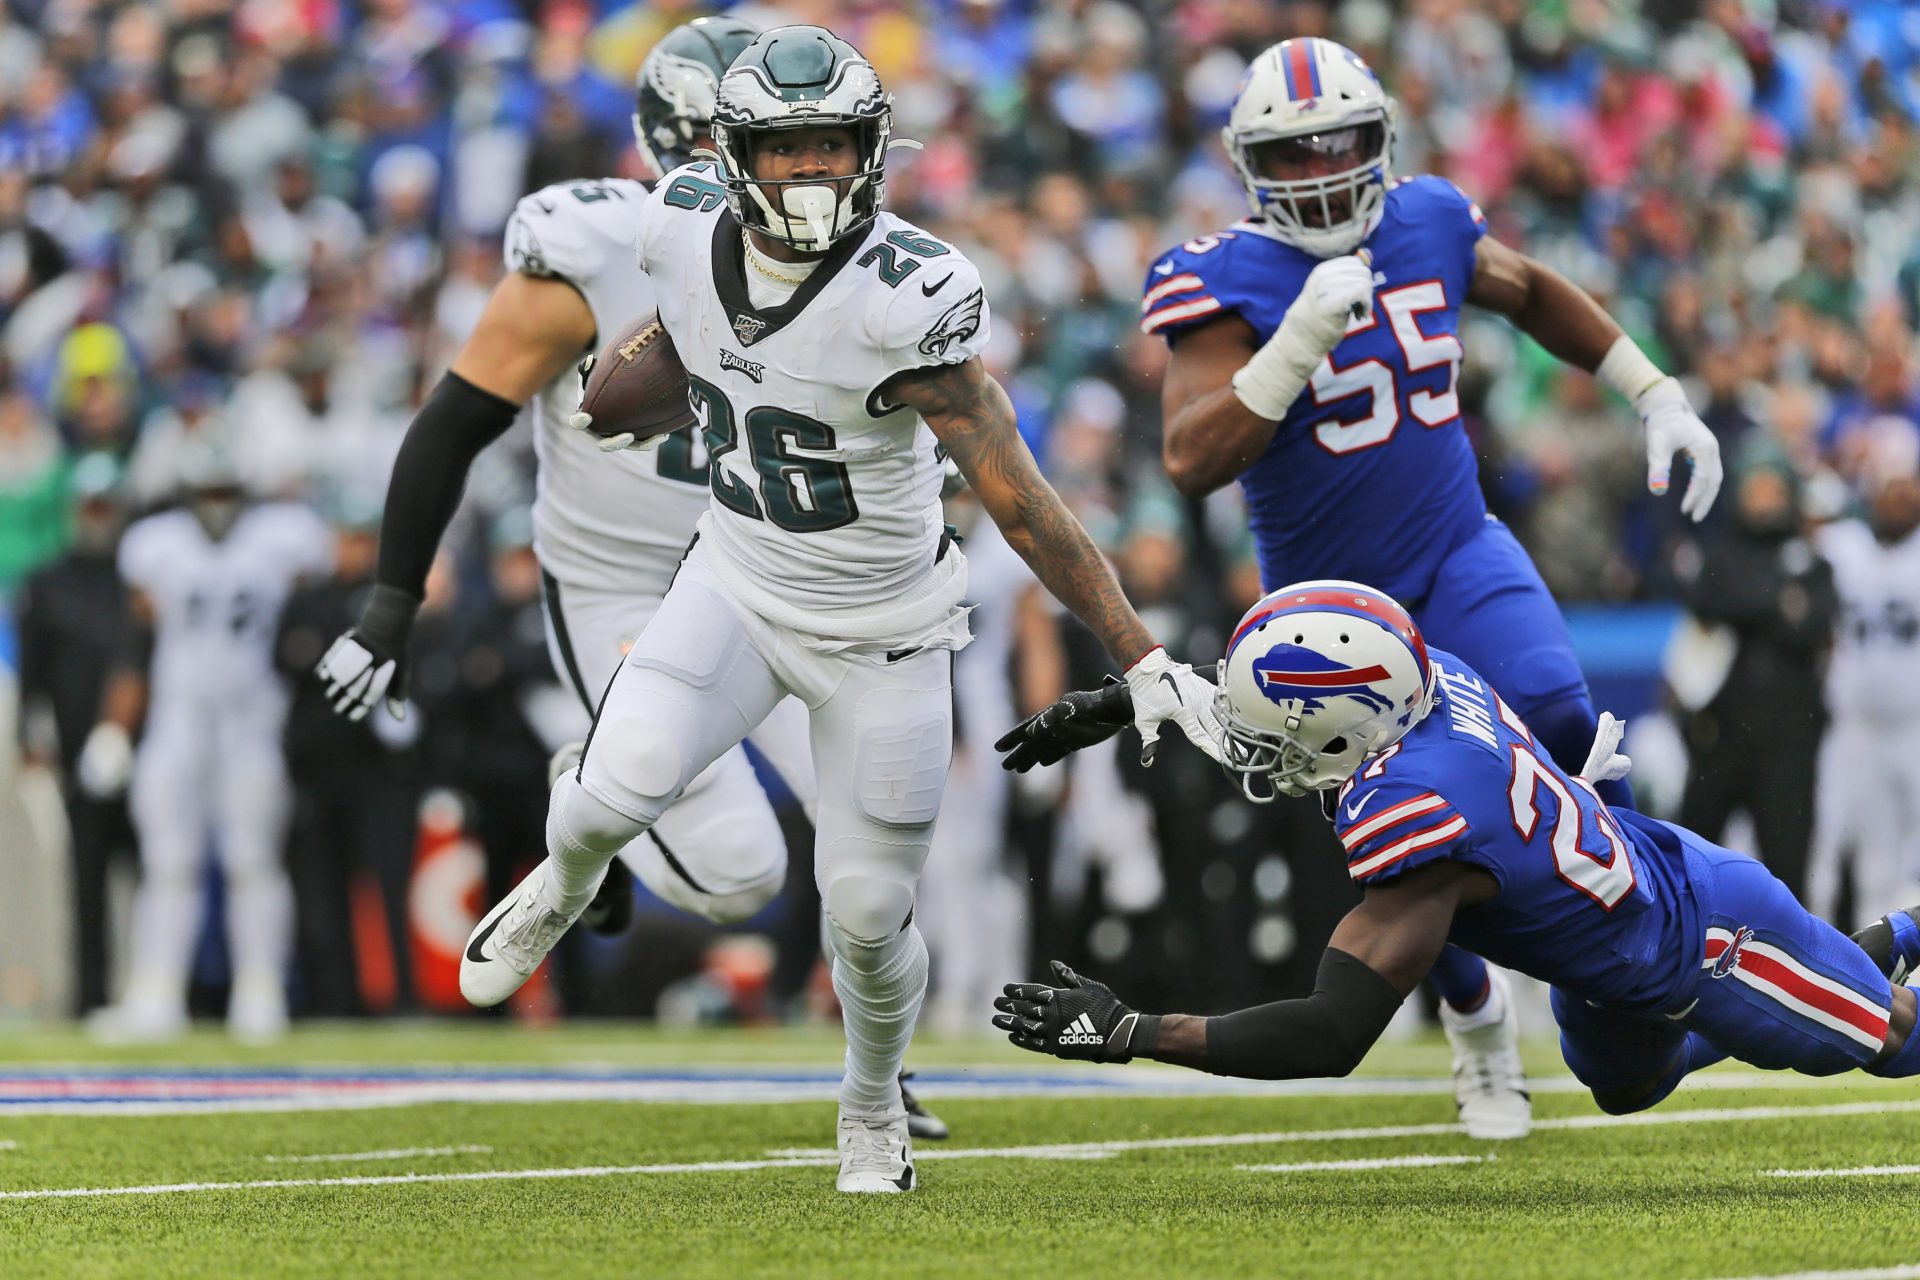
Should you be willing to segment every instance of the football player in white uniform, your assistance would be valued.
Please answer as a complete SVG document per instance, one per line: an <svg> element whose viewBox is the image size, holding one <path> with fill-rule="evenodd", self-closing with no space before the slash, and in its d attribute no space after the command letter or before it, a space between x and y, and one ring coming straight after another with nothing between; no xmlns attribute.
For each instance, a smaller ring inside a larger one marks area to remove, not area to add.
<svg viewBox="0 0 1920 1280"><path fill-rule="evenodd" d="M331 647L318 668L339 711L357 720L384 697L398 712L404 701L408 639L430 565L477 452L508 429L522 405L532 401L538 473L534 518L554 667L591 713L624 654L654 614L707 501L707 460L691 431L677 434L654 451L605 454L566 421L579 400L575 366L598 340L654 306L654 284L633 257L633 228L648 185L625 178L558 183L520 200L505 232L506 274L451 369L411 425L395 464L383 520L376 583L361 619ZM777 893L785 877L785 846L775 816L742 750L717 757L675 808L622 858L656 896L723 924L752 916ZM679 27L649 54L638 79L635 136L642 153L665 172L704 138L719 77L758 30L736 19L711 17ZM811 767L805 756L804 719L797 703L767 724L754 739L806 804L811 804ZM618 927L631 896L622 880L600 904Z"/></svg>
<svg viewBox="0 0 1920 1280"><path fill-rule="evenodd" d="M120 1005L97 1011L89 1026L107 1039L154 1039L183 1031L189 969L200 926L202 875L208 844L214 845L224 876L232 980L228 1028L241 1039L265 1041L284 1031L287 1019L284 973L292 931L292 895L281 857L292 803L281 742L290 696L273 668L271 646L279 613L298 580L327 570L334 541L323 520L292 503L247 504L230 453L210 439L189 445L180 461L184 505L135 522L125 533L117 558L135 613L152 628L152 653L147 663L145 731L132 758L130 805L139 840L142 876L135 903L129 985ZM137 697L120 722L104 722L89 740L87 754L104 755L97 740L125 742L137 713Z"/></svg>
<svg viewBox="0 0 1920 1280"><path fill-rule="evenodd" d="M493 1005L515 991L589 903L614 853L653 824L705 765L735 745L790 693L807 704L818 791L816 866L848 1044L840 1101L838 1188L856 1192L911 1191L916 1177L896 1075L926 988L927 951L912 918L915 888L941 798L951 749L951 651L966 643L964 558L942 527L942 447L1039 578L1093 628L1139 693L1143 736L1152 742L1169 719L1202 748L1216 753L1210 683L1167 657L1126 602L1104 558L1044 479L1020 438L1008 398L977 358L989 328L977 271L952 247L881 211L892 110L871 65L822 27L789 26L762 34L723 77L712 128L718 162L681 167L657 185L638 217L638 257L656 285L661 317L685 366L711 460L712 505L659 610L610 684L579 768L557 781L548 813L548 858L474 930L462 967L462 990L474 1004Z"/></svg>
<svg viewBox="0 0 1920 1280"><path fill-rule="evenodd" d="M1812 911L1834 919L1841 863L1850 861L1858 926L1875 903L1909 900L1920 874L1920 480L1912 437L1902 423L1880 445L1866 474L1867 518L1836 521L1818 530L1817 548L1832 567L1842 610L1827 671L1827 704L1831 718L1821 747L1815 829L1809 867L1808 898Z"/></svg>

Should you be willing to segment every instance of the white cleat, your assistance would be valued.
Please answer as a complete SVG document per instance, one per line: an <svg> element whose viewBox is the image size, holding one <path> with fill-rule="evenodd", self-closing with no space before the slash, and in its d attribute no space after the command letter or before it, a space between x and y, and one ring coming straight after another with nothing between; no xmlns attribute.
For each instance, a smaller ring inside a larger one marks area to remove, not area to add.
<svg viewBox="0 0 1920 1280"><path fill-rule="evenodd" d="M547 907L542 895L548 864L544 859L510 894L483 917L470 936L460 966L460 985L463 997L473 1006L488 1007L507 999L524 984L576 919Z"/></svg>
<svg viewBox="0 0 1920 1280"><path fill-rule="evenodd" d="M177 1039L188 1030L188 1018L178 1003L148 1003L129 1000L116 1005L95 1008L85 1018L87 1035L97 1043L105 1045L131 1045L160 1043Z"/></svg>
<svg viewBox="0 0 1920 1280"><path fill-rule="evenodd" d="M236 1040L247 1044L260 1045L272 1043L284 1037L290 1028L284 984L276 973L268 972L236 974L229 997L227 1023L229 1034Z"/></svg>
<svg viewBox="0 0 1920 1280"><path fill-rule="evenodd" d="M845 1193L888 1194L914 1190L917 1184L907 1117L905 1111L883 1116L863 1116L842 1110L838 1122L838 1146L840 1166L835 1187Z"/></svg>
<svg viewBox="0 0 1920 1280"><path fill-rule="evenodd" d="M1459 1013L1443 1000L1440 1004L1440 1019L1452 1047L1455 1094L1460 1119L1469 1137L1481 1140L1511 1140L1527 1136L1531 1127L1531 1104L1518 1047L1518 1025L1515 1005L1504 974L1489 968L1490 990L1486 1004L1470 1013Z"/></svg>

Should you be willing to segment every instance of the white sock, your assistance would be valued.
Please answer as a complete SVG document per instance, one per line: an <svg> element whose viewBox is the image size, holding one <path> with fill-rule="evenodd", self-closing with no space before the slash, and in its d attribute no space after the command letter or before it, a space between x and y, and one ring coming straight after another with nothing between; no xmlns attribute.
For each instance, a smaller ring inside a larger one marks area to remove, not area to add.
<svg viewBox="0 0 1920 1280"><path fill-rule="evenodd" d="M284 975L293 929L293 897L289 879L277 865L229 879L228 932L234 970Z"/></svg>
<svg viewBox="0 0 1920 1280"><path fill-rule="evenodd" d="M586 792L571 773L558 779L550 797L546 828L546 843L549 856L542 894L548 908L575 917L591 903L614 857L622 847L645 829L644 825L616 813Z"/></svg>
<svg viewBox="0 0 1920 1280"><path fill-rule="evenodd" d="M902 1107L897 1078L928 986L928 952L918 927L911 925L878 948L862 947L844 938L837 939L832 970L834 988L842 1006L847 1048L840 1102L843 1109L862 1112L896 1114Z"/></svg>
<svg viewBox="0 0 1920 1280"><path fill-rule="evenodd" d="M163 999L170 1004L184 1004L186 976L197 940L202 916L199 886L195 877L159 875L149 870L143 877L135 897L133 912L133 936L128 997Z"/></svg>

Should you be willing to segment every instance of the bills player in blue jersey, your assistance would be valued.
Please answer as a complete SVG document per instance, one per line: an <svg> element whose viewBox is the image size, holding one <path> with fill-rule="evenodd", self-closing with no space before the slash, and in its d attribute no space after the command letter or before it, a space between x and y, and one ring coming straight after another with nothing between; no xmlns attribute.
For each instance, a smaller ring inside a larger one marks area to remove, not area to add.
<svg viewBox="0 0 1920 1280"><path fill-rule="evenodd" d="M1229 1075L1268 1078L1344 1075L1356 1066L1450 940L1551 984L1565 1061L1603 1110L1622 1114L1655 1105L1690 1072L1729 1056L1758 1067L1824 1075L1857 1068L1888 1078L1920 1074L1915 991L1899 984L1920 956L1913 912L1893 912L1851 939L1809 913L1762 864L1675 826L1605 805L1593 784L1625 774L1614 724L1596 737L1580 776L1558 767L1522 718L1477 670L1453 654L1428 648L1412 616L1384 594L1352 582L1316 581L1289 586L1264 598L1237 627L1221 669L1217 710L1226 730L1224 766L1255 801L1311 790L1326 799L1362 901L1335 929L1313 995L1211 1018L1145 1015L1056 962L1057 984L1010 983L994 1020L1021 1047L1071 1058L1118 1062L1141 1056ZM1092 725L1125 725L1125 688L1079 698L1074 736L1030 731L1018 739L1009 765L1045 747L1084 742Z"/></svg>
<svg viewBox="0 0 1920 1280"><path fill-rule="evenodd" d="M1254 216L1169 251L1150 267L1141 324L1173 347L1163 391L1165 468L1189 498L1240 481L1266 586L1317 576L1367 580L1404 601L1430 636L1483 672L1532 726L1550 757L1573 768L1595 732L1595 714L1562 617L1524 549L1487 510L1477 483L1477 460L1459 419L1459 310L1466 302L1501 313L1559 358L1596 376L1631 400L1646 424L1650 488L1663 493L1676 452L1692 461L1683 510L1697 520L1712 503L1722 478L1717 444L1680 391L1589 296L1558 273L1490 237L1480 210L1445 178L1390 176L1395 107L1368 66L1347 47L1307 37L1270 47L1249 66L1222 138L1248 192ZM1467 1044L1498 1012L1501 993L1479 960L1451 950L1434 974L1464 1083L1494 1088L1519 1060L1509 1046ZM1632 802L1624 780L1602 786L1613 804ZM1492 1078L1474 1054L1498 1053Z"/></svg>

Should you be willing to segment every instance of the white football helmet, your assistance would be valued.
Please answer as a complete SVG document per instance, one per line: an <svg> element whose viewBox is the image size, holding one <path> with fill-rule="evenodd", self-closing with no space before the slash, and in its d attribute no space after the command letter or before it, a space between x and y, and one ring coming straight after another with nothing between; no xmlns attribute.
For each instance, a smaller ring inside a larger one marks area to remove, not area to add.
<svg viewBox="0 0 1920 1280"><path fill-rule="evenodd" d="M1406 611L1385 594L1353 581L1323 580L1297 583L1268 594L1246 614L1234 632L1221 667L1215 708L1225 731L1223 766L1255 803L1269 803L1276 794L1296 795L1340 785L1374 754L1400 740L1432 707L1435 678L1420 631Z"/></svg>
<svg viewBox="0 0 1920 1280"><path fill-rule="evenodd" d="M1280 239L1318 258L1351 254L1372 231L1383 211L1394 135L1395 105L1367 64L1350 49L1327 39L1309 37L1286 40L1257 56L1245 73L1221 141L1239 173L1254 212ZM1353 163L1336 171L1289 179L1267 177L1268 166L1289 160L1295 168L1325 168L1327 158L1350 158Z"/></svg>

